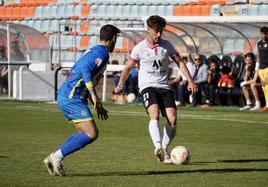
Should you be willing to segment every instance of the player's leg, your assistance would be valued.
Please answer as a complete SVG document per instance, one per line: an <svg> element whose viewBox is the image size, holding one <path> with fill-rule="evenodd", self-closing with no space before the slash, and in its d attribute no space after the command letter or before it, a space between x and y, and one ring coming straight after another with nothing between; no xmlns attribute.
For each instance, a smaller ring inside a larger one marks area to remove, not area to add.
<svg viewBox="0 0 268 187"><path fill-rule="evenodd" d="M238 110L241 110L239 111L246 110L250 109L252 104L249 93L249 89L248 91L249 87L247 86L243 86L242 88L243 94L245 98L246 102L246 105Z"/></svg>
<svg viewBox="0 0 268 187"><path fill-rule="evenodd" d="M170 156L168 149L168 147L172 141L176 133L176 120L177 122L176 113L176 109L172 108L167 108L166 110L166 114L167 122L164 126L162 142L162 147L164 151L165 156L164 163L168 163L167 164L171 163Z"/></svg>
<svg viewBox="0 0 268 187"><path fill-rule="evenodd" d="M252 91L253 97L254 95L255 102L255 106L251 109L250 110L250 111L254 111L259 110L261 105L259 97L258 88L260 85L257 83L252 83L250 86L250 87Z"/></svg>
<svg viewBox="0 0 268 187"><path fill-rule="evenodd" d="M152 104L148 109L148 113L150 118L149 125L149 132L153 143L155 148L154 153L158 159L159 161L163 161L164 157L164 155L161 142L161 137L159 123L159 108L158 104Z"/></svg>
<svg viewBox="0 0 268 187"><path fill-rule="evenodd" d="M78 130L78 132L73 135L66 140L61 146L58 150L48 156L44 161L44 162L48 169L48 172L53 175L64 176L65 174L63 168L63 158L72 153L81 149L87 145L91 143L96 139L98 135L98 131L96 127L90 111L87 106L88 105L80 100L74 101L67 100L64 98L59 98L58 101L59 106L63 112L65 116L69 120L73 123Z"/></svg>
<svg viewBox="0 0 268 187"><path fill-rule="evenodd" d="M266 104L263 108L260 109L261 112L268 111L268 68L264 68L266 69L259 70L259 76L261 81L263 93L264 93Z"/></svg>
<svg viewBox="0 0 268 187"><path fill-rule="evenodd" d="M159 126L159 106L157 102L157 98L156 93L154 88L148 88L141 92L141 94L143 99L143 103L146 110L149 115L149 120L150 118L149 125L149 133L155 148L154 153L158 159L159 161L163 161L164 156L161 141L161 136Z"/></svg>
<svg viewBox="0 0 268 187"><path fill-rule="evenodd" d="M177 120L176 111L176 107L174 104L175 99L171 90L165 90L161 93L162 101L160 105L160 106L163 116L165 116L167 121L167 122L164 126L162 142L162 147L164 151L165 156L164 161L166 163L171 163L170 156L168 151L168 147L169 145L172 141L175 135L176 131L176 124Z"/></svg>

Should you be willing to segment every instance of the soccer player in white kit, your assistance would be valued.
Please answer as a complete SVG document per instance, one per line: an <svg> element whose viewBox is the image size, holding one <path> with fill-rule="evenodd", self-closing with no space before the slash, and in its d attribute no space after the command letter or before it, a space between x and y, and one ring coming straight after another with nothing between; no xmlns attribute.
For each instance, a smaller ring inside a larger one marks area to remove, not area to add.
<svg viewBox="0 0 268 187"><path fill-rule="evenodd" d="M162 33L166 23L165 19L159 16L155 15L150 17L147 19L148 33L148 37L136 45L131 52L128 62L122 71L118 85L115 89L117 93L121 91L125 80L126 80L132 68L138 63L140 67L138 77L139 90L142 96L144 106L146 109L150 119L149 124L149 132L155 147L154 153L159 161L166 163L171 163L170 156L167 148L174 136L176 131L176 110L174 94L168 83L169 68L170 58L177 64L188 81L188 89L193 92L197 92L197 86L193 81L184 63L182 62L179 54L170 42L161 38ZM163 136L161 140L159 125L159 121L160 111L167 120L167 122L164 127Z"/></svg>

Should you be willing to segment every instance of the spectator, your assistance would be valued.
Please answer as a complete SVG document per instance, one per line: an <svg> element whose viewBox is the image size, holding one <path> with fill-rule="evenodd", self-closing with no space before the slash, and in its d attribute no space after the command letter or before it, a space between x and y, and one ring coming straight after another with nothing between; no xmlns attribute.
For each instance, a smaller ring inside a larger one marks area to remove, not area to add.
<svg viewBox="0 0 268 187"><path fill-rule="evenodd" d="M210 58L208 62L209 66L208 75L208 96L207 101L209 102L203 105L202 104L202 108L206 108L215 104L215 96L217 91L219 78L220 77L219 68L219 59L217 58Z"/></svg>
<svg viewBox="0 0 268 187"><path fill-rule="evenodd" d="M12 41L11 46L12 53L11 57L11 61L25 61L26 59L24 55L20 49L18 41Z"/></svg>
<svg viewBox="0 0 268 187"><path fill-rule="evenodd" d="M8 69L7 65L0 65L0 92L5 94L6 92L7 94L8 86ZM4 46L0 46L0 62L6 62L7 60Z"/></svg>
<svg viewBox="0 0 268 187"><path fill-rule="evenodd" d="M129 78L127 80L128 84L127 91L128 94L132 93L135 94L135 95L137 99L135 100L140 101L139 91L138 84L138 67L136 66L131 70Z"/></svg>
<svg viewBox="0 0 268 187"><path fill-rule="evenodd" d="M176 76L170 81L169 80L169 84L174 86L175 92L175 96L176 102L175 100L176 106L184 106L185 104L185 99L187 95L188 97L188 92L187 88L188 84L186 77L184 76L180 70L179 68ZM185 56L183 57L182 58L182 62L186 65L187 69L191 69L190 68L193 64L192 62L187 59L189 58Z"/></svg>
<svg viewBox="0 0 268 187"><path fill-rule="evenodd" d="M243 82L240 83L243 93L243 94L246 100L246 104L244 107L240 108L241 112L243 110L246 110L255 111L260 109L261 103L260 103L258 90L261 86L260 81L258 77L258 64L256 64L256 58L254 54L252 53L247 53L244 58L246 63L244 76L243 77ZM252 103L250 97L250 92L249 94L250 89L255 99L255 105L252 109Z"/></svg>
<svg viewBox="0 0 268 187"><path fill-rule="evenodd" d="M194 57L194 64L190 66L189 65L189 70L194 81L197 84L198 88L198 92L190 94L190 101L194 107L196 105L198 101L198 96L201 96L201 102L204 103L209 103L209 101L207 99L207 94L208 96L207 89L208 70L208 67L206 63L201 61L201 56L200 54L196 54Z"/></svg>
<svg viewBox="0 0 268 187"><path fill-rule="evenodd" d="M234 79L235 79L232 67L232 59L228 56L224 56L221 61L220 64L220 75L218 85L218 93L220 101L220 104L225 105L229 104L229 101L234 99L232 95L234 91L233 89L234 87Z"/></svg>

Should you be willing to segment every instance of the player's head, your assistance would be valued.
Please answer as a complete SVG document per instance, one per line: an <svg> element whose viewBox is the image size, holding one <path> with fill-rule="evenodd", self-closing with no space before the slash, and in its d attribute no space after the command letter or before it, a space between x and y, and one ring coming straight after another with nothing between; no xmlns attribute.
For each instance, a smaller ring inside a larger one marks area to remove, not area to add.
<svg viewBox="0 0 268 187"><path fill-rule="evenodd" d="M165 19L159 16L155 15L151 16L147 19L148 32L149 38L153 43L158 43L160 41L163 30L166 25L166 23Z"/></svg>
<svg viewBox="0 0 268 187"><path fill-rule="evenodd" d="M255 66L256 58L254 54L250 52L246 54L245 53L244 57L246 64L248 67L254 67Z"/></svg>
<svg viewBox="0 0 268 187"><path fill-rule="evenodd" d="M260 34L261 40L266 41L268 41L268 27L264 26L265 27L261 27L260 30Z"/></svg>
<svg viewBox="0 0 268 187"><path fill-rule="evenodd" d="M117 34L120 33L120 30L116 27L112 25L108 24L103 26L102 26L100 30L100 40L101 42L105 42L106 43L110 53L111 52L114 50L114 49L117 37Z"/></svg>

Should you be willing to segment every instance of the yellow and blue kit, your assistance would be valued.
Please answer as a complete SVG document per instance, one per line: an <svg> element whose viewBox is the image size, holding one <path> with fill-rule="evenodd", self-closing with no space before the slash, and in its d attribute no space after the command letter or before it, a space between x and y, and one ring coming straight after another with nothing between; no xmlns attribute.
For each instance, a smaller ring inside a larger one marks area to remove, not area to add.
<svg viewBox="0 0 268 187"><path fill-rule="evenodd" d="M87 105L87 100L89 96L89 92L87 88L93 87L97 82L100 78L105 70L109 59L109 55L108 48L102 45L97 45L92 48L84 53L81 58L77 61L71 69L70 73L59 89L57 94L57 102L65 117L69 120L75 123L85 121L92 120L92 115Z"/></svg>

